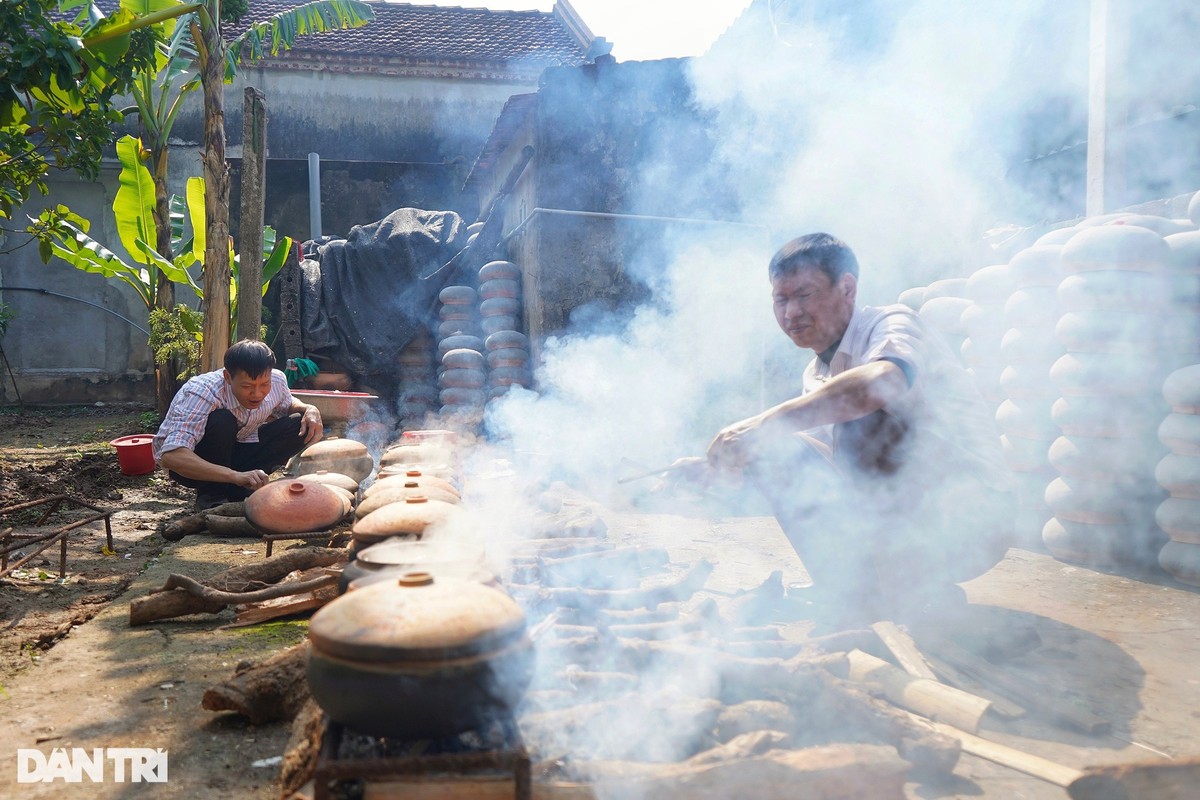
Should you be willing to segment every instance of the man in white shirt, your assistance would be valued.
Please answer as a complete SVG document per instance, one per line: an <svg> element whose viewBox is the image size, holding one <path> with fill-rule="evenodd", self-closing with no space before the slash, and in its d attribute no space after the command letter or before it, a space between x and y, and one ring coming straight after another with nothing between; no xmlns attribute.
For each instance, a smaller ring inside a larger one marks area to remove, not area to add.
<svg viewBox="0 0 1200 800"><path fill-rule="evenodd" d="M197 490L197 511L225 502L240 500L269 481L269 473L282 466L305 446L321 439L324 426L317 408L300 402L291 395L284 374L275 368L275 355L264 342L244 340L233 345L225 352L223 369L198 375L187 381L174 398L153 441L153 454L173 480Z"/></svg>
<svg viewBox="0 0 1200 800"><path fill-rule="evenodd" d="M858 262L848 245L820 232L795 239L779 250L769 265L775 317L782 330L795 344L818 354L805 371L802 394L721 430L708 447L706 465L722 471L744 471L771 501L774 513L814 581L813 594L832 614L857 621L937 614L964 597L955 583L980 575L1002 559L1011 536L1013 508L1011 483L992 418L966 370L945 343L906 306L856 307Z"/></svg>

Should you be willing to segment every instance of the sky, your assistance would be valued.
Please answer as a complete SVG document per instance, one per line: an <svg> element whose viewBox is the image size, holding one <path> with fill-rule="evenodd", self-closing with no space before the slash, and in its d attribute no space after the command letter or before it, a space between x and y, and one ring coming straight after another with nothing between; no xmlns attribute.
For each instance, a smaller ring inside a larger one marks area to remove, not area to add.
<svg viewBox="0 0 1200 800"><path fill-rule="evenodd" d="M610 0L570 0L571 4L595 36L603 37L614 44L612 54L618 61L649 60L663 58L701 55L749 4L749 0ZM405 0L413 4L488 8L498 10L551 10L555 0Z"/></svg>

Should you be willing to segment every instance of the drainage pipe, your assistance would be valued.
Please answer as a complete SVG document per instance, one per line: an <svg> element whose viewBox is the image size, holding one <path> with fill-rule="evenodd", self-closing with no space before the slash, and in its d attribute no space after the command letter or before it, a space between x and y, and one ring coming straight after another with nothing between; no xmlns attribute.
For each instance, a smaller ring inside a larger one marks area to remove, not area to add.
<svg viewBox="0 0 1200 800"><path fill-rule="evenodd" d="M321 201L320 172L320 158L318 153L308 153L309 208L310 224L310 240L319 241L322 236Z"/></svg>

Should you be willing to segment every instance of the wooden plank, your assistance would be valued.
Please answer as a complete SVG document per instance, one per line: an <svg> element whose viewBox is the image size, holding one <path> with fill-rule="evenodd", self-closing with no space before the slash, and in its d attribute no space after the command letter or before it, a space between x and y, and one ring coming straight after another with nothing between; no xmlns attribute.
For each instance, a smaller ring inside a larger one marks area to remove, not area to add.
<svg viewBox="0 0 1200 800"><path fill-rule="evenodd" d="M911 637L892 621L879 621L872 624L872 628L897 661L902 670L914 677L937 681L938 678Z"/></svg>
<svg viewBox="0 0 1200 800"><path fill-rule="evenodd" d="M867 682L879 685L888 699L895 704L929 718L950 723L961 729L974 732L990 706L990 701L935 681L911 676L887 662L858 650L852 650L847 656L851 681Z"/></svg>
<svg viewBox="0 0 1200 800"><path fill-rule="evenodd" d="M1152 760L1126 764L1089 767L1067 787L1072 800L1192 800L1200 795L1200 756L1176 760Z"/></svg>
<svg viewBox="0 0 1200 800"><path fill-rule="evenodd" d="M1010 674L947 639L941 639L928 647L954 667L1013 700L1057 722L1090 735L1099 735L1111 731L1111 723L1086 710L1074 707L1048 691Z"/></svg>
<svg viewBox="0 0 1200 800"><path fill-rule="evenodd" d="M1083 775L1083 771L1040 757L1022 750L995 742L937 721L924 720L934 731L957 739L962 745L965 752L1040 779L1061 787L1066 787ZM917 715L909 713L915 719L920 719Z"/></svg>
<svg viewBox="0 0 1200 800"><path fill-rule="evenodd" d="M1018 719L1026 715L1026 709L999 694L991 691L972 678L936 656L925 654L928 662L943 682L968 692L990 700L992 704L990 711L1006 719Z"/></svg>

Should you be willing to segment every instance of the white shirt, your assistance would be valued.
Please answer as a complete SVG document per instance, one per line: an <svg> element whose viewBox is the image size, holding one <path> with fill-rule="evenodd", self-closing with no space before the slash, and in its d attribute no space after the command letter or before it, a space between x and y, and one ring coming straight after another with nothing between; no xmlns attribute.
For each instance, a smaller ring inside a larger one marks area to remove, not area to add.
<svg viewBox="0 0 1200 800"><path fill-rule="evenodd" d="M181 448L193 450L203 436L209 415L212 411L223 408L232 412L239 426L237 442L258 442L258 428L273 417L280 417L289 413L293 400L284 375L280 370L271 370L271 389L256 409L244 409L233 394L232 388L224 379L224 371L220 369L190 378L175 396L152 444L154 459L159 460L164 452Z"/></svg>
<svg viewBox="0 0 1200 800"><path fill-rule="evenodd" d="M895 359L903 362L910 368L912 384L909 390L883 409L908 421L915 436L908 464L915 476L951 475L965 469L998 491L1011 488L1013 480L1004 460L994 418L966 369L939 334L926 327L915 312L903 304L876 307L864 306L855 311L829 365L815 357L804 370L803 393L814 391L831 378L847 370L876 360ZM813 434L832 445L829 425Z"/></svg>

